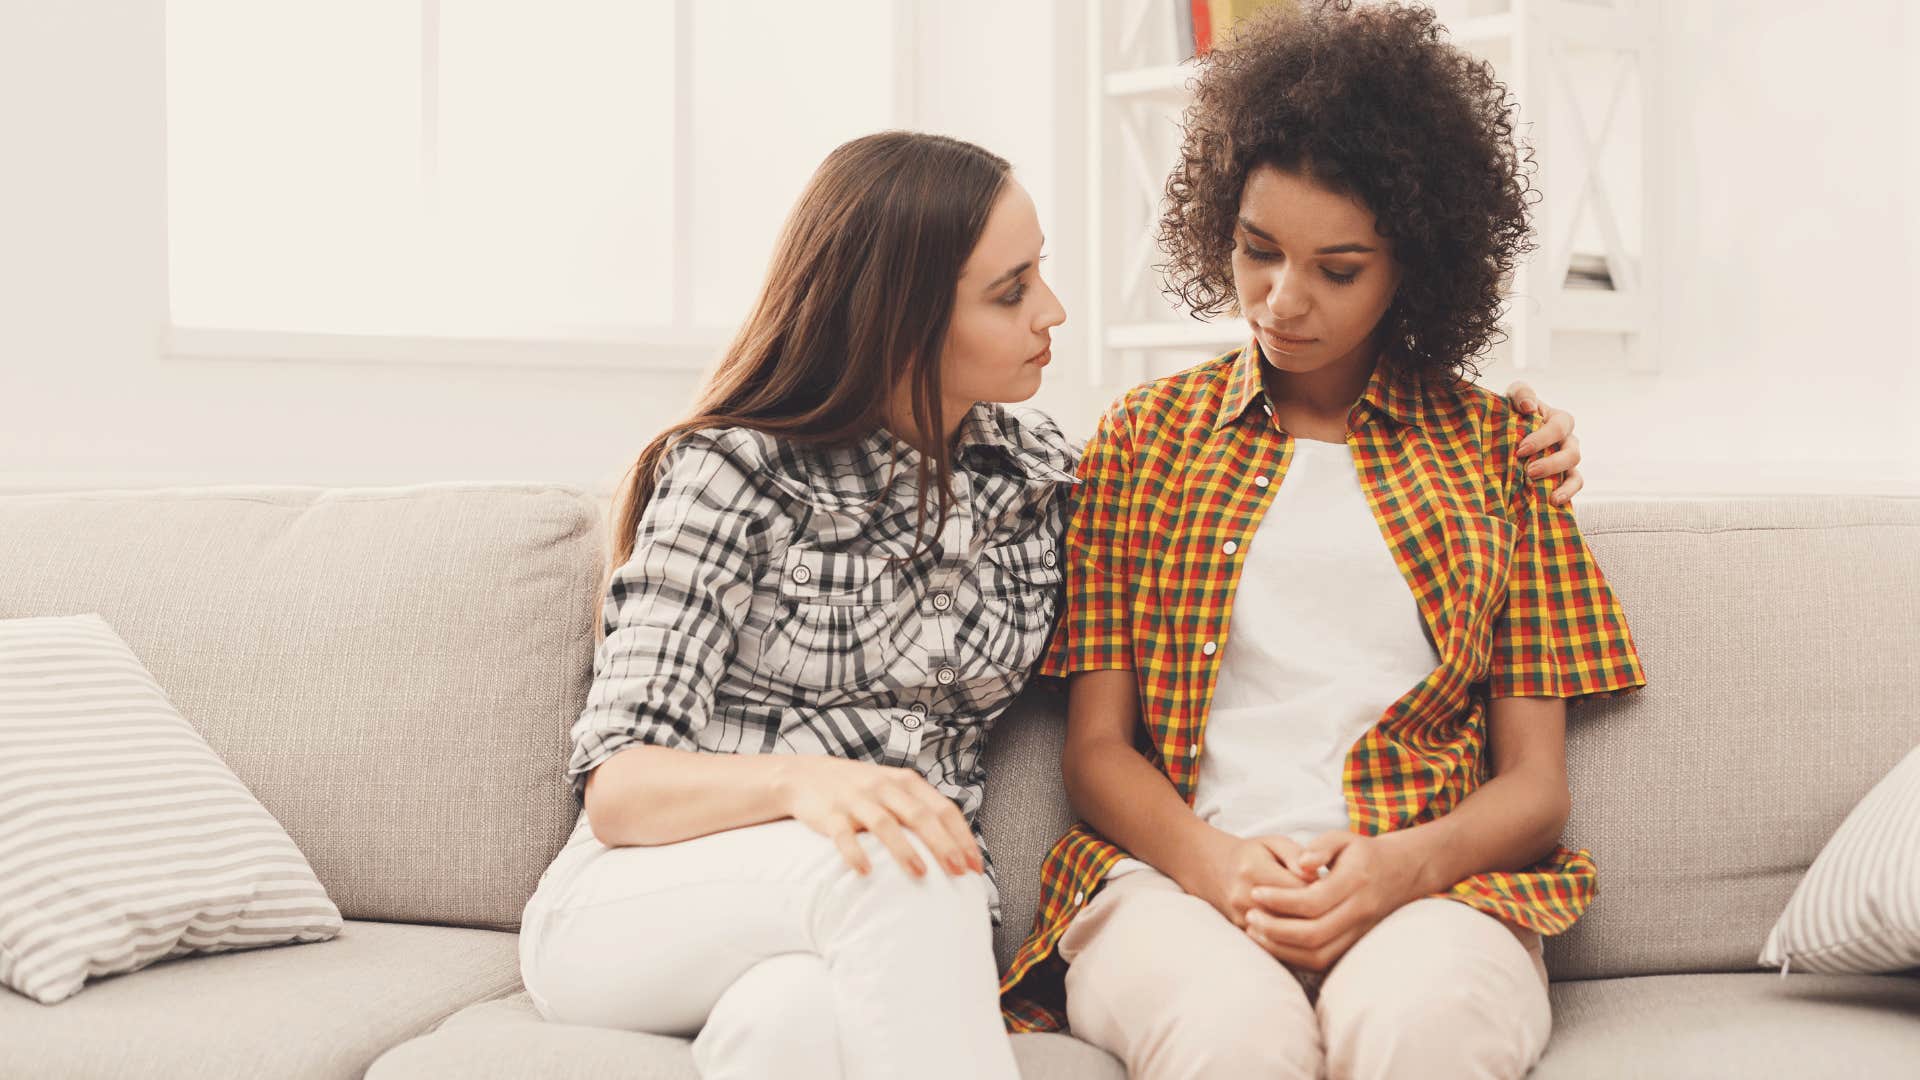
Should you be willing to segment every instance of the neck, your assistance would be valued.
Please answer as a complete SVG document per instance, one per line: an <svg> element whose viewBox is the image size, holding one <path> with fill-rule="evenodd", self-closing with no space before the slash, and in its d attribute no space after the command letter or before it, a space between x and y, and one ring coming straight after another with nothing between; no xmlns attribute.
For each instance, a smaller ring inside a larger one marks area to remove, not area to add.
<svg viewBox="0 0 1920 1080"><path fill-rule="evenodd" d="M888 412L886 424L889 431L924 455L943 457L948 455L972 406L972 402L943 401L943 430L931 435L914 422L911 406L905 397L897 397Z"/></svg>
<svg viewBox="0 0 1920 1080"><path fill-rule="evenodd" d="M1276 410L1325 425L1337 424L1343 429L1349 413L1364 392L1380 359L1379 346L1368 340L1338 361L1309 372L1286 372L1263 361L1262 370L1265 386Z"/></svg>

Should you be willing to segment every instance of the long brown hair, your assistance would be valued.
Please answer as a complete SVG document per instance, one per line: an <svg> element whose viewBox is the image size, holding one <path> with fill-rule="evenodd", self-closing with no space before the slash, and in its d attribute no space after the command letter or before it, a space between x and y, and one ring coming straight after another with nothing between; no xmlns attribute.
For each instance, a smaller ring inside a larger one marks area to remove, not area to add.
<svg viewBox="0 0 1920 1080"><path fill-rule="evenodd" d="M846 445L859 441L884 423L891 390L904 383L912 385L912 420L921 432L944 432L940 388L940 360L961 272L1010 173L1009 162L973 144L938 135L893 130L851 140L831 152L812 177L786 220L758 300L699 395L689 418L667 428L640 453L615 498L610 571L632 556L640 518L656 488L661 461L676 439L691 431L715 427L745 427L814 445ZM936 521L943 521L951 505L950 462L941 454L921 454L917 476L921 498L919 524L926 522L928 493L937 493Z"/></svg>

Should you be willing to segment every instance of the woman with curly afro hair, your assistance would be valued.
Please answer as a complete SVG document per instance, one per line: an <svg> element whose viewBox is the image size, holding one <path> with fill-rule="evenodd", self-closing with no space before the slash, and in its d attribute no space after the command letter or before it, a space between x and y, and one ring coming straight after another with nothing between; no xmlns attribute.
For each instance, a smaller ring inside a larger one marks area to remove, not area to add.
<svg viewBox="0 0 1920 1080"><path fill-rule="evenodd" d="M1589 854L1559 844L1570 806L1564 751L1567 699L1637 689L1645 680L1619 604L1537 456L1554 436L1468 378L1497 333L1502 287L1529 244L1526 159L1513 140L1513 106L1487 66L1451 46L1427 8L1339 3L1264 11L1205 60L1160 223L1173 289L1196 313L1235 312L1248 323L1246 346L1130 392L1108 410L1084 454L1067 546L1069 593L1041 672L1070 678L1064 779L1081 820L1048 855L1036 928L1008 971L1002 1001L1015 1030L1070 1028L1124 1060L1132 1076L1522 1076L1541 1056L1552 1022L1540 936L1565 931L1590 903L1597 873Z"/></svg>

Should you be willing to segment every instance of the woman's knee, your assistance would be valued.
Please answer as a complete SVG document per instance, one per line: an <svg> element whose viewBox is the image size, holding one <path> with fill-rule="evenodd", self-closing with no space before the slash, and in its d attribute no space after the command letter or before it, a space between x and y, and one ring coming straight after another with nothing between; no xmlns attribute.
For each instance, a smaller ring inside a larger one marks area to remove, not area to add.
<svg viewBox="0 0 1920 1080"><path fill-rule="evenodd" d="M1429 1075L1522 1076L1544 1048L1551 1025L1551 1009L1528 950L1498 921L1452 901L1434 901L1446 905L1408 913L1380 935L1368 934L1333 968L1323 986L1316 1007L1328 1048L1330 1076L1394 1076L1414 1062Z"/></svg>
<svg viewBox="0 0 1920 1080"><path fill-rule="evenodd" d="M746 970L718 998L693 1044L693 1054L702 1077L717 1080L770 1076L833 1077L841 1076L840 1029L831 974L823 958L813 953L792 953L768 958Z"/></svg>
<svg viewBox="0 0 1920 1080"><path fill-rule="evenodd" d="M1103 911L1066 973L1068 1016L1074 1033L1120 1057L1139 1075L1203 1075L1317 1076L1324 1056L1318 1024L1303 989L1290 973L1202 900L1177 890L1136 887Z"/></svg>

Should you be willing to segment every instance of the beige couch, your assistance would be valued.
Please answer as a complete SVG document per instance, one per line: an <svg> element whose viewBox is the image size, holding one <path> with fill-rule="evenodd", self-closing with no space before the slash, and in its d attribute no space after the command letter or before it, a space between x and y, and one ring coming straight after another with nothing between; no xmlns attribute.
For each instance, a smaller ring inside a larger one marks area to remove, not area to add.
<svg viewBox="0 0 1920 1080"><path fill-rule="evenodd" d="M216 489L0 497L0 617L99 611L126 637L188 717L287 828L350 922L332 942L178 960L98 982L56 1007L0 991L0 1074L9 1077L692 1077L689 1050L677 1039L540 1023L519 986L514 932L519 910L576 817L560 773L589 678L604 525L595 502L570 489L534 486L442 485L384 490ZM1596 853L1601 899L1571 933L1549 941L1556 1029L1538 1077L1920 1075L1920 978L1777 975L1753 962L1796 881L1849 808L1920 736L1920 500L1852 499L1587 503L1579 511L1590 542L1623 598L1652 680L1644 693L1575 708L1569 745L1576 805L1566 836ZM1005 875L1008 919L995 944L1003 963L1031 920L1038 858L1068 820L1057 768L1061 699L1035 688L1004 719L993 740L986 824ZM1027 1076L1119 1077L1115 1060L1065 1035L1016 1038Z"/></svg>

